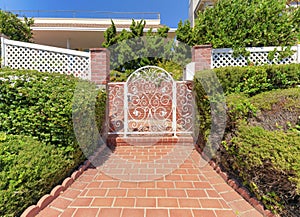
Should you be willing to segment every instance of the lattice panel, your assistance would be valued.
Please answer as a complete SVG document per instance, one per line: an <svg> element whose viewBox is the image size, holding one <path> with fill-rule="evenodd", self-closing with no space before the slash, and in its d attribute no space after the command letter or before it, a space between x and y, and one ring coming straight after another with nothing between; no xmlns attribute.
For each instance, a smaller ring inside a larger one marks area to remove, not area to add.
<svg viewBox="0 0 300 217"><path fill-rule="evenodd" d="M63 74L72 75L85 79L87 79L89 75L89 64L90 62L89 57L69 54L62 53L45 50L6 44L5 47L5 65L11 68L18 69L25 69L36 70L42 72L55 72Z"/></svg>
<svg viewBox="0 0 300 217"><path fill-rule="evenodd" d="M272 61L268 60L268 55L270 51L250 51L250 54L249 59L247 62L247 58L241 56L237 58L233 58L233 52L232 50L228 50L228 52L220 51L219 52L217 48L213 51L212 58L212 66L213 68L217 68L229 66L246 66L248 65L248 61L254 64L254 65L273 64L285 64L296 63L297 61L297 55L295 54L289 57L285 58L281 60L278 58L280 57L278 51L275 55L275 57Z"/></svg>

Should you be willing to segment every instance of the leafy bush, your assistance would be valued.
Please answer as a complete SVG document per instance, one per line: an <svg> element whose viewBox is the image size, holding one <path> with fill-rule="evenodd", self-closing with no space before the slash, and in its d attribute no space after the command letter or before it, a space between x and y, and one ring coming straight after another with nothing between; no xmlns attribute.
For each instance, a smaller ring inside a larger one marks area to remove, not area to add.
<svg viewBox="0 0 300 217"><path fill-rule="evenodd" d="M284 216L300 216L300 175L299 171L300 141L299 127L300 119L300 93L299 88L300 80L300 64L294 64L288 65L239 67L228 67L214 70L222 86L226 96L227 114L225 136L217 153L213 156L220 165L232 176L248 187L251 193L261 200L267 208ZM201 123L198 144L201 150L205 150L211 132L211 126L214 121L212 117L213 105L218 98L212 97L212 92L220 93L218 85L211 80L210 87L196 75L213 74L209 71L203 71L196 74L194 81L194 90L196 95L199 117Z"/></svg>
<svg viewBox="0 0 300 217"><path fill-rule="evenodd" d="M23 134L36 137L41 141L59 146L68 146L74 144L74 137L72 134L72 106L71 104L74 90L78 79L69 76L58 74L43 73L31 71L5 70L0 72L0 111L0 130L9 134Z"/></svg>
<svg viewBox="0 0 300 217"><path fill-rule="evenodd" d="M24 22L18 18L18 16L10 12L5 12L7 11L0 10L0 32L8 37L13 40L28 42L31 40L32 36L32 31L30 27L33 25L34 21L31 17L31 20L26 17L24 17Z"/></svg>
<svg viewBox="0 0 300 217"><path fill-rule="evenodd" d="M146 23L144 20L138 21L137 22L133 20L129 30L123 29L119 35L117 32L114 23L106 30L104 34L105 42L103 43L103 47L107 47L110 52L111 77L111 81L125 81L130 74L136 70L144 66L153 65L161 66L167 70L174 73L174 78L178 79L182 73L184 66L191 61L191 48L185 44L176 42L172 39L167 39L169 28L165 26L158 28L157 32L153 32L151 28L145 35L144 30Z"/></svg>
<svg viewBox="0 0 300 217"><path fill-rule="evenodd" d="M33 71L11 70L1 70L0 75L0 131L15 135L22 134L37 137L39 141L62 147L70 151L78 149L74 133L73 126L72 113L77 111L72 108L74 92L80 80L71 76L53 73L42 73ZM100 114L105 114L105 93L100 91L98 97L98 102L95 110ZM84 97L89 95L87 91L82 90L83 94L81 103L91 103ZM98 115L98 123L100 126L103 117L102 115ZM85 84L87 88L92 84L82 81L81 84ZM84 110L85 106L80 109Z"/></svg>
<svg viewBox="0 0 300 217"><path fill-rule="evenodd" d="M224 94L227 95L227 99L231 98L233 103L227 103L227 112L228 116L227 119L227 130L235 128L238 120L241 119L249 118L255 115L257 111L255 107L247 97L248 96L252 96L268 90L293 87L299 85L300 85L300 64L290 64L288 65L274 65L242 67L226 67L217 69L213 69L213 71L217 76L220 83L223 89ZM199 143L201 146L207 142L212 122L211 115L211 101L221 101L215 99L212 95L221 93L220 88L216 81L209 76L203 76L212 72L208 71L201 71L196 74L194 81L194 91L196 95L196 102L199 115L198 119L201 123L199 135ZM205 82L206 84L206 88L202 87ZM205 77L208 79L203 79L199 77Z"/></svg>
<svg viewBox="0 0 300 217"><path fill-rule="evenodd" d="M300 93L299 88L293 88L289 89L280 89L262 93L250 98L240 94L235 94L227 97L228 113L228 119L227 124L235 127L228 129L225 142L223 142L217 157L218 162L232 175L239 178L250 190L258 199L262 201L267 208L272 210L285 216L298 216L300 208L300 135L298 130L298 126L300 114ZM255 111L255 115L248 116L250 110L250 115Z"/></svg>
<svg viewBox="0 0 300 217"><path fill-rule="evenodd" d="M37 202L42 195L47 193L73 170L99 146L99 131L101 131L105 114L106 96L105 92L96 90L89 82L65 75L52 73L43 73L32 71L1 69L0 74L0 133L0 157L0 215L15 216L20 214L27 207ZM83 145L75 133L79 126L80 138L85 138ZM23 136L10 136L10 134L21 135ZM83 125L88 127L80 128Z"/></svg>
<svg viewBox="0 0 300 217"><path fill-rule="evenodd" d="M72 156L66 156L63 150L51 145L47 145L27 136L18 136L6 135L2 133L0 137L0 216L18 216L29 206L36 203L44 194L49 193L52 188L59 183L76 167L78 162Z"/></svg>
<svg viewBox="0 0 300 217"><path fill-rule="evenodd" d="M236 177L239 177L241 180L259 200L263 202L266 207L274 212L287 213L294 213L295 216L299 216L300 176L300 134L295 132L273 131L267 131L260 127L255 127L241 124L235 137L231 139L229 143L222 142L223 146L221 149L220 162L227 171Z"/></svg>
<svg viewBox="0 0 300 217"><path fill-rule="evenodd" d="M300 85L300 64L290 64L286 65L270 65L260 66L238 67L225 67L212 70L216 73L219 80L222 85L223 89L226 94L237 93L243 93L252 96L265 91L276 89L283 89Z"/></svg>

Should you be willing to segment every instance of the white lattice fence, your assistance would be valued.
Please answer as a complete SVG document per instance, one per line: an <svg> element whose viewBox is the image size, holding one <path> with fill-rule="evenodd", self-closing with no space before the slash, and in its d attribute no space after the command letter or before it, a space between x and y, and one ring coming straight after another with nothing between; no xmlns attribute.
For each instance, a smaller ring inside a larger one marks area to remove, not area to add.
<svg viewBox="0 0 300 217"><path fill-rule="evenodd" d="M217 68L229 66L244 66L248 65L248 61L249 61L255 65L272 64L285 64L296 63L300 61L299 54L300 53L299 46L293 46L291 49L296 52L291 56L280 60L280 56L278 52L275 53L275 57L271 62L268 58L268 54L276 49L280 52L283 49L280 47L271 47L251 48L247 48L247 52L248 50L250 52L250 56L248 58L242 57L235 58L233 55L233 49L226 49L228 48L220 49L213 49L212 54L212 68Z"/></svg>
<svg viewBox="0 0 300 217"><path fill-rule="evenodd" d="M80 78L87 79L90 77L89 72L90 61L90 57L89 53L85 52L71 50L41 45L10 40L1 38L1 50L2 64L7 67L15 69L25 69L36 70L42 72L57 72L63 74L73 75Z"/></svg>

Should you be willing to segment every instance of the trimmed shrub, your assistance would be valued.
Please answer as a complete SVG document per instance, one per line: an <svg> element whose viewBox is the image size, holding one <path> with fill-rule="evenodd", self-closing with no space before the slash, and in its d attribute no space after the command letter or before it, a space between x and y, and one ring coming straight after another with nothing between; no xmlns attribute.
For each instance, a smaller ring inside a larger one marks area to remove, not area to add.
<svg viewBox="0 0 300 217"><path fill-rule="evenodd" d="M238 129L236 136L227 143L223 141L218 161L226 170L229 174L240 178L241 182L269 209L276 213L286 214L283 216L292 216L291 213L299 217L300 189L300 137L299 133L291 131L287 132L281 131L267 131L260 127L255 127L243 124L241 124Z"/></svg>
<svg viewBox="0 0 300 217"><path fill-rule="evenodd" d="M275 90L262 93L250 98L238 94L232 95L227 98L227 104L229 109L228 114L229 118L227 124L234 127L227 130L226 139L222 144L216 158L219 163L234 177L238 177L243 184L269 209L284 216L296 216L300 215L299 211L300 197L300 132L298 128L300 121L300 93L299 88L293 88L282 90ZM248 116L250 110L251 114L254 110L256 114ZM241 102L243 106L240 108Z"/></svg>
<svg viewBox="0 0 300 217"><path fill-rule="evenodd" d="M93 86L89 82L81 80L71 76L53 73L42 73L33 71L15 70L2 70L0 72L0 131L15 135L22 134L37 137L39 141L51 144L63 148L67 151L72 151L78 147L74 133L73 125L72 112L78 111L72 107L74 93L78 88L79 83L91 89L89 86ZM95 110L98 115L96 115L98 124L100 127L105 109L105 105L106 95L102 90L95 94L92 103L94 103L93 112ZM88 97L92 96L82 88L82 96L79 103L91 106ZM95 104L97 94L98 94L98 102ZM86 108L84 107L80 110L84 111ZM85 121L84 119L78 121ZM97 90L94 88L94 92Z"/></svg>
<svg viewBox="0 0 300 217"><path fill-rule="evenodd" d="M33 71L0 69L0 133L0 155L0 215L15 216L20 215L23 210L30 205L37 203L39 198L50 191L55 185L59 183L99 146L99 131L101 131L105 114L106 96L105 91L99 91L89 82L65 75L53 73L42 73ZM84 139L84 145L78 141L78 137L75 133L77 128ZM9 136L13 134L23 136ZM79 126L90 126L85 128Z"/></svg>
<svg viewBox="0 0 300 217"><path fill-rule="evenodd" d="M63 150L51 145L47 145L27 136L14 136L2 134L0 137L0 216L18 216L29 206L36 203L44 194L49 193L52 188L59 183L77 166L77 162L69 156L66 156Z"/></svg>
<svg viewBox="0 0 300 217"><path fill-rule="evenodd" d="M215 69L213 70L217 75L225 93L227 95L231 93L243 93L252 96L265 91L276 89L283 89L293 87L300 84L300 64L289 64L287 65L268 65L260 66L238 67L227 67Z"/></svg>
<svg viewBox="0 0 300 217"><path fill-rule="evenodd" d="M213 69L222 86L226 96L227 114L225 136L218 152L213 156L220 165L232 176L242 183L269 209L284 216L299 216L300 205L300 176L299 172L300 152L300 88L300 64L292 64L288 65L255 66L247 67L232 67ZM196 75L194 85L199 115L201 122L198 144L201 150L205 150L211 131L211 126L214 120L211 116L216 98L212 97L211 92L219 93L218 87L212 81L210 88ZM212 73L209 71L201 71L202 74Z"/></svg>
<svg viewBox="0 0 300 217"><path fill-rule="evenodd" d="M231 109L227 109L227 113L229 113L227 124L227 130L233 129L236 123L235 123L239 118L252 117L257 112L249 100L248 102L247 96L253 96L262 92L277 89L282 89L294 87L300 84L300 64L290 64L288 65L269 65L261 66L239 67L228 67L213 69L213 72L217 75L218 79L222 86L224 95L230 98L237 98L233 105L229 103L227 106ZM196 100L200 123L201 121L199 140L199 144L206 144L212 122L211 117L211 102L217 101L211 96L221 93L220 87L212 76L208 75L212 72L209 70L207 71L202 71L197 73L194 80L194 91L196 95ZM207 88L202 88L204 83Z"/></svg>
<svg viewBox="0 0 300 217"><path fill-rule="evenodd" d="M0 130L9 134L22 134L36 137L41 141L61 147L66 147L73 144L75 140L73 135L72 116L72 99L75 87L78 79L65 75L57 74L43 73L32 71L6 70L0 72L0 122Z"/></svg>

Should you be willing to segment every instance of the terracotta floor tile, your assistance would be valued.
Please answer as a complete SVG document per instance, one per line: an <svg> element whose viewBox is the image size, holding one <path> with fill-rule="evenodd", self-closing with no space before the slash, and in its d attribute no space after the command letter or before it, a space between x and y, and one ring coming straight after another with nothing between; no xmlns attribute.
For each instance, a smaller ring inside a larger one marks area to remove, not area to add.
<svg viewBox="0 0 300 217"><path fill-rule="evenodd" d="M97 214L99 210L100 209L94 208L81 208L77 209L77 210L74 215L74 217L93 217L97 216Z"/></svg>
<svg viewBox="0 0 300 217"><path fill-rule="evenodd" d="M114 198L108 198L104 197L106 198L95 198L92 203L91 206L94 207L109 207L113 204Z"/></svg>
<svg viewBox="0 0 300 217"><path fill-rule="evenodd" d="M146 209L146 217L167 217L169 216L168 211L167 209Z"/></svg>
<svg viewBox="0 0 300 217"><path fill-rule="evenodd" d="M136 203L136 207L156 207L156 199L154 198L137 198Z"/></svg>
<svg viewBox="0 0 300 217"><path fill-rule="evenodd" d="M65 210L64 211L59 217L69 217L73 215L75 213L76 209L74 208L68 208Z"/></svg>
<svg viewBox="0 0 300 217"><path fill-rule="evenodd" d="M70 205L72 207L88 206L91 204L92 200L92 198L78 198L74 200Z"/></svg>
<svg viewBox="0 0 300 217"><path fill-rule="evenodd" d="M213 210L193 210L193 213L195 217L216 217L216 216ZM224 216L222 217L226 217L228 216Z"/></svg>
<svg viewBox="0 0 300 217"><path fill-rule="evenodd" d="M135 198L129 198L125 197L127 198L116 198L114 203L114 207L134 207L135 203Z"/></svg>
<svg viewBox="0 0 300 217"><path fill-rule="evenodd" d="M41 211L38 215L38 217L58 217L61 213L61 212L52 208L48 207L47 207Z"/></svg>
<svg viewBox="0 0 300 217"><path fill-rule="evenodd" d="M121 216L121 213L122 209L120 208L101 208L99 213L98 217L117 217Z"/></svg>
<svg viewBox="0 0 300 217"><path fill-rule="evenodd" d="M122 217L144 217L144 211L145 213L144 209L139 209L135 208L133 209L129 209L125 208L124 210L123 208Z"/></svg>
<svg viewBox="0 0 300 217"><path fill-rule="evenodd" d="M171 208L170 213L170 217L193 217L192 211L189 209L174 209L172 210Z"/></svg>
<svg viewBox="0 0 300 217"><path fill-rule="evenodd" d="M179 207L177 199L173 198L158 198L158 207Z"/></svg>
<svg viewBox="0 0 300 217"><path fill-rule="evenodd" d="M59 209L66 209L72 202L72 200L70 200L63 198L59 197L55 199L55 201L54 199L52 203L50 203L50 206L52 206Z"/></svg>

